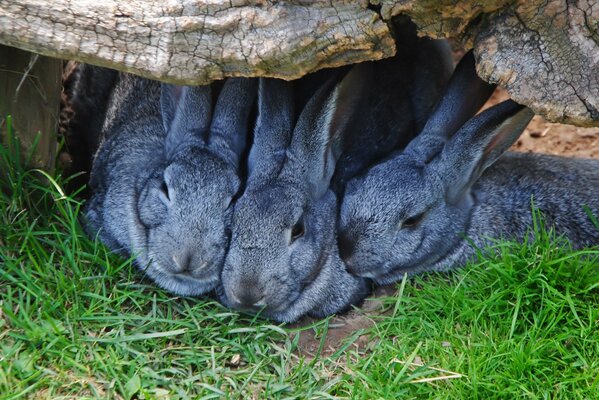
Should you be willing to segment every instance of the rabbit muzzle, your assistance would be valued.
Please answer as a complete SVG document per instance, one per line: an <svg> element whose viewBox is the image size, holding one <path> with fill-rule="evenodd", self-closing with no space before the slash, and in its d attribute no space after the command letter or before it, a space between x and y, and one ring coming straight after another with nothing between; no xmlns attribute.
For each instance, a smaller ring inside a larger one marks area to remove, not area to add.
<svg viewBox="0 0 599 400"><path fill-rule="evenodd" d="M239 310L245 310L254 311L259 310L267 306L265 293L256 280L252 279L239 284L234 288L229 287L224 290L229 300L232 307Z"/></svg>
<svg viewBox="0 0 599 400"><path fill-rule="evenodd" d="M199 295L211 290L218 284L220 267L222 260L207 258L201 255L196 251L188 251L177 249L174 254L162 253L153 254L150 252L147 257L149 261L146 271L158 285L176 294L191 296Z"/></svg>
<svg viewBox="0 0 599 400"><path fill-rule="evenodd" d="M234 309L255 312L261 310L266 314L279 311L287 306L290 295L290 289L282 277L277 276L269 271L261 270L257 267L258 262L250 262L254 258L247 256L236 258L243 260L240 265L233 267L229 264L225 264L222 275L222 282L228 305Z"/></svg>

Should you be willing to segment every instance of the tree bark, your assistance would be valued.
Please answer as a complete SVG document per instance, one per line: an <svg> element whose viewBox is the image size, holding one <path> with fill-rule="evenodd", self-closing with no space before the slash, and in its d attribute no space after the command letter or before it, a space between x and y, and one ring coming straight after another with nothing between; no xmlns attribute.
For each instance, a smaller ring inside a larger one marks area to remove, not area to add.
<svg viewBox="0 0 599 400"><path fill-rule="evenodd" d="M474 42L478 62L477 71L482 78L504 86L515 101L526 105L549 120L583 126L599 126L599 3L594 0L573 1L559 0L535 5L525 1L495 15L480 32Z"/></svg>
<svg viewBox="0 0 599 400"><path fill-rule="evenodd" d="M0 42L50 56L72 59L131 72L147 77L182 84L202 84L228 76L271 76L289 79L297 78L317 69L388 57L394 54L394 44L387 25L373 12L365 8L367 1L304 1L284 2L260 0L132 0L128 1L108 0L99 1L65 0L0 0Z"/></svg>
<svg viewBox="0 0 599 400"><path fill-rule="evenodd" d="M505 86L512 97L552 121L571 123L583 126L599 126L599 4L594 0L340 0L169 0L92 1L88 0L0 0L0 43L52 56L73 59L135 73L155 79L183 84L201 84L228 76L266 76L293 79L319 69L391 56L396 51L393 39L386 24L396 15L407 14L417 23L421 34L436 37L456 37L467 47L474 47L478 65L477 69L482 78Z"/></svg>

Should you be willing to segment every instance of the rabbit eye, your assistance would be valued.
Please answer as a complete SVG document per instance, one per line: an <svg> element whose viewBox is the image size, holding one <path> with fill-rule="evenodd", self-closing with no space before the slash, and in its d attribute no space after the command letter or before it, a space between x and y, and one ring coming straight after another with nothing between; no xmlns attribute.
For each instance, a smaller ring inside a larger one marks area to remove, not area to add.
<svg viewBox="0 0 599 400"><path fill-rule="evenodd" d="M165 203L170 203L172 199L169 187L165 180L163 179L160 185L160 196Z"/></svg>
<svg viewBox="0 0 599 400"><path fill-rule="evenodd" d="M421 213L409 218L408 218L402 222L401 228L408 228L416 226L422 219L424 217L425 213Z"/></svg>
<svg viewBox="0 0 599 400"><path fill-rule="evenodd" d="M291 230L291 238L292 242L301 237L304 235L304 225L302 221L298 221L296 224L294 224Z"/></svg>
<svg viewBox="0 0 599 400"><path fill-rule="evenodd" d="M227 210L233 205L234 199L233 197L230 197L225 199L223 204L224 204L225 211Z"/></svg>
<svg viewBox="0 0 599 400"><path fill-rule="evenodd" d="M161 186L160 188L163 193L167 198L168 199L170 199L169 194L168 187L165 181L162 181Z"/></svg>

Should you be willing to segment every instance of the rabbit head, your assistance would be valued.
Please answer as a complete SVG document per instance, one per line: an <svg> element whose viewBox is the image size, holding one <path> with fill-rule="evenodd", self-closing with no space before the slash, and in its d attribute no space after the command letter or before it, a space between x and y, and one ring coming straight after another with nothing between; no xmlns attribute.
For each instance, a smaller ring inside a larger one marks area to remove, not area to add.
<svg viewBox="0 0 599 400"><path fill-rule="evenodd" d="M247 79L229 79L224 85L213 108L210 86L186 87L162 84L153 125L148 119L115 138L113 146L126 152L128 159L119 166L129 166L129 174L134 175L109 186L102 205L103 220L100 225L109 233L99 236L108 244L115 242L135 257L139 267L162 288L179 295L198 295L214 289L219 282L229 236L228 231L234 195L240 190L239 159L245 148L249 116L256 93L256 81ZM131 148L122 150L123 142L132 135L139 135L135 142L128 142ZM140 169L135 156L143 154L145 158ZM93 210L87 214L92 221L99 215ZM109 169L117 170L118 166Z"/></svg>
<svg viewBox="0 0 599 400"><path fill-rule="evenodd" d="M359 95L357 75L351 73L331 90L332 82L321 87L306 105L294 127L293 96L289 83L272 79L261 79L259 93L259 113L252 147L250 151L248 184L244 193L236 203L233 217L231 242L222 275L223 302L232 308L254 311L261 310L263 315L279 321L293 321L305 314L322 316L341 311L362 298L368 293L366 280L349 276L338 255L336 237L337 197L330 189L330 182L341 148L341 134Z"/></svg>
<svg viewBox="0 0 599 400"><path fill-rule="evenodd" d="M379 283L389 283L400 279L404 275L429 270L438 270L451 267L452 253L464 242L475 198L471 187L485 170L517 139L532 117L530 110L509 100L472 117L492 93L493 87L477 77L471 52L459 64L448 85L447 91L436 107L419 136L412 140L403 153L373 167L363 176L348 183L340 212L339 227L339 250L350 272L359 276L372 278Z"/></svg>

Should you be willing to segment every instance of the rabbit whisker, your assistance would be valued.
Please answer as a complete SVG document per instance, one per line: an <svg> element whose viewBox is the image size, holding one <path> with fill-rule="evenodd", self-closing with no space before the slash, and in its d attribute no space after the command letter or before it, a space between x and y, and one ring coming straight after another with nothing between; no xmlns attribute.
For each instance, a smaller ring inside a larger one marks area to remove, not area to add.
<svg viewBox="0 0 599 400"><path fill-rule="evenodd" d="M198 271L201 270L205 269L208 264L208 261L206 261L197 269Z"/></svg>

